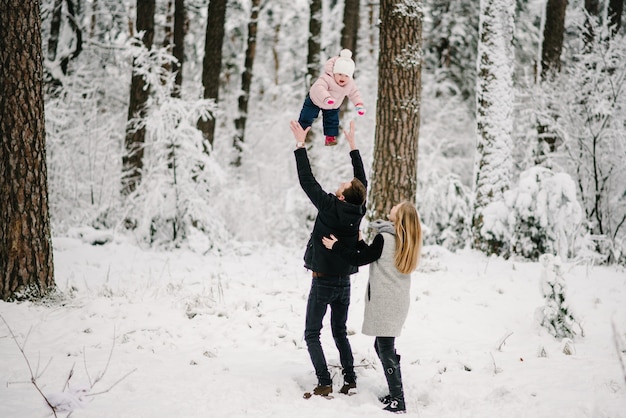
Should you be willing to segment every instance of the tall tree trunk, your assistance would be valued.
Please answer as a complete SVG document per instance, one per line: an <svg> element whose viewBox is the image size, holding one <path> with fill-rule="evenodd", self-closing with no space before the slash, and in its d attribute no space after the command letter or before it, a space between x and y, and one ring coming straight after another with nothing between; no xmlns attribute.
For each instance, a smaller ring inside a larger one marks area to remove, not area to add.
<svg viewBox="0 0 626 418"><path fill-rule="evenodd" d="M562 50L564 34L564 25L568 0L548 0L546 6L546 16L544 28L542 48L541 74L542 80L545 80L550 72L559 72L561 68L561 64L560 59Z"/></svg>
<svg viewBox="0 0 626 418"><path fill-rule="evenodd" d="M62 8L63 0L54 0L51 23L50 32L50 36L48 42L47 59L50 61L54 61L56 58L61 24Z"/></svg>
<svg viewBox="0 0 626 418"><path fill-rule="evenodd" d="M183 77L184 53L184 41L185 35L186 15L185 4L184 0L175 0L174 21L174 28L173 39L174 43L173 50L173 55L178 60L173 71L176 71L175 86L172 96L181 98L181 93Z"/></svg>
<svg viewBox="0 0 626 418"><path fill-rule="evenodd" d="M352 59L356 64L357 58L357 40L359 25L359 12L360 0L345 0L344 4L343 25L341 33L341 41L340 39L341 48L348 48L352 53ZM343 119L344 112L348 111L348 99L342 102L340 109L341 119Z"/></svg>
<svg viewBox="0 0 626 418"><path fill-rule="evenodd" d="M174 42L173 37L173 24L174 16L173 18L174 8L174 0L167 0L165 15L165 23L163 29L164 34L162 43L161 44L164 49L169 53L172 53L173 46L172 46ZM171 61L165 61L162 65L162 67L166 73L171 73L173 65Z"/></svg>
<svg viewBox="0 0 626 418"><path fill-rule="evenodd" d="M594 26L592 20L597 20L600 15L600 0L585 0L584 4L585 10L588 15L585 20L585 31L584 36L585 44L589 47L592 43L595 37L595 33Z"/></svg>
<svg viewBox="0 0 626 418"><path fill-rule="evenodd" d="M0 0L0 103L0 194L2 198L0 209L0 300L8 300L39 298L54 289L53 251L51 243L48 198L43 90L42 81L43 75L40 7L38 1Z"/></svg>
<svg viewBox="0 0 626 418"><path fill-rule="evenodd" d="M561 57L564 35L564 25L568 0L548 0L546 6L546 14L541 55L541 80L544 81L548 80L561 70ZM535 159L535 164L540 165L549 166L548 154L555 151L558 145L558 136L546 125L539 123L537 127L538 137L538 141Z"/></svg>
<svg viewBox="0 0 626 418"><path fill-rule="evenodd" d="M90 38L94 38L96 33L97 19L96 17L99 11L99 0L92 0L91 11L91 15L89 27L90 27L89 32L89 36Z"/></svg>
<svg viewBox="0 0 626 418"><path fill-rule="evenodd" d="M245 56L244 70L241 77L241 92L238 99L238 116L235 120L235 136L233 144L237 153L235 160L233 164L238 167L241 163L242 146L245 136L245 128L247 119L248 105L251 87L251 83L253 74L253 66L256 53L256 45L258 18L260 7L260 0L252 0L250 20L248 24L248 29L247 46Z"/></svg>
<svg viewBox="0 0 626 418"><path fill-rule="evenodd" d="M507 255L508 246L504 238L482 230L484 223L484 211L490 203L502 202L504 192L509 189L509 181L512 164L511 150L512 142L512 124L511 120L513 97L512 87L513 39L515 0L480 0L480 14L477 79L477 152L474 177L474 203L472 225L474 247L488 253Z"/></svg>
<svg viewBox="0 0 626 418"><path fill-rule="evenodd" d="M352 58L356 63L357 49L357 42L359 23L360 0L345 0L344 4L343 27L341 33L341 39L340 43L342 48L346 48L352 50Z"/></svg>
<svg viewBox="0 0 626 418"><path fill-rule="evenodd" d="M130 98L125 140L125 153L123 157L123 168L121 190L122 195L126 196L135 191L141 181L142 176L145 135L146 130L143 121L145 117L145 108L149 95L149 90L143 77L134 70L138 63L133 59L133 73L131 81ZM150 50L153 44L154 34L154 24L155 0L137 0L136 28L138 32L145 31L142 41L145 47Z"/></svg>
<svg viewBox="0 0 626 418"><path fill-rule="evenodd" d="M395 0L382 0L380 6L380 49L378 63L378 94L372 184L370 191L370 209L372 218L380 218L387 214L393 205L403 200L415 202L417 183L417 163L421 97L422 33L423 21L421 1L403 3L403 7Z"/></svg>
<svg viewBox="0 0 626 418"><path fill-rule="evenodd" d="M609 0L608 11L609 23L611 27L611 35L614 36L618 33L621 27L621 19L623 12L624 4L624 0Z"/></svg>
<svg viewBox="0 0 626 418"><path fill-rule="evenodd" d="M310 9L309 32L308 44L307 67L306 85L307 93L310 86L319 76L321 48L322 9L322 0L310 0Z"/></svg>
<svg viewBox="0 0 626 418"><path fill-rule="evenodd" d="M213 99L217 104L218 98L222 60L222 50L224 35L224 30L227 0L210 0L208 8L208 14L205 43L205 53L203 63L202 83L204 88L203 98L207 99ZM214 116L206 120L198 120L198 129L202 132L204 140L204 150L208 155L214 141L215 121Z"/></svg>

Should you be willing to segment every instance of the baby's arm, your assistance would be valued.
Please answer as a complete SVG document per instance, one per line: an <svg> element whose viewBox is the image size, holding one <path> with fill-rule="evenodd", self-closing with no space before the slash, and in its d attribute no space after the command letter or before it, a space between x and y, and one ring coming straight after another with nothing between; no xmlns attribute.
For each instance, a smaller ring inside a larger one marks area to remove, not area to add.
<svg viewBox="0 0 626 418"><path fill-rule="evenodd" d="M324 78L320 77L311 87L309 94L312 101L319 107L325 109L330 109L334 107L335 102L329 92L329 86L327 82ZM327 101L330 99L332 102Z"/></svg>

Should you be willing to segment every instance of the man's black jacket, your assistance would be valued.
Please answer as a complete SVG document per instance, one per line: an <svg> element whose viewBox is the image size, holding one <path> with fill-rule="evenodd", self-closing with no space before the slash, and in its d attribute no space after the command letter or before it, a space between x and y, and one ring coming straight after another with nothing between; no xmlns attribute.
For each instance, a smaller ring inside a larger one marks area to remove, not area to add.
<svg viewBox="0 0 626 418"><path fill-rule="evenodd" d="M299 181L303 189L318 211L313 230L306 249L304 259L306 268L318 273L329 275L347 275L357 272L358 268L349 264L337 255L325 248L322 242L324 236L329 237L332 233L344 245L351 248L356 246L360 223L366 211L365 204L357 205L341 200L334 194L325 192L313 176L305 147L294 150L296 159ZM350 152L355 177L367 188L367 182L365 172L359 150L354 150Z"/></svg>

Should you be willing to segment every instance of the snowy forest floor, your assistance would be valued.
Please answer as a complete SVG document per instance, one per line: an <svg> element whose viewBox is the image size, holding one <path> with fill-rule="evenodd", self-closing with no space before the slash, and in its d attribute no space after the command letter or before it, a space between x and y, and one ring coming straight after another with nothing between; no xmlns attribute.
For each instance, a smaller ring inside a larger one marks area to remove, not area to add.
<svg viewBox="0 0 626 418"><path fill-rule="evenodd" d="M335 399L302 399L303 392L312 389L316 381L303 338L304 314L311 277L302 266L302 249L254 244L235 244L218 254L201 255L190 251L159 252L141 249L120 238L102 246L94 246L75 238L54 238L55 277L65 297L52 303L0 303L0 313L15 335L0 321L0 416L5 418L53 416L31 382L28 367L16 343L22 345L40 386L48 397L75 409L71 417L295 417L387 417L376 397L386 393L386 384L373 348L373 338L360 334L368 267L354 275L348 327L357 368L359 394L347 397L335 393ZM575 417L613 418L626 417L626 383L617 352L626 362L626 272L621 268L565 265L567 301L586 333L569 344L573 354L564 354L567 343L551 337L537 322L536 311L545 305L540 290L540 264L490 258L467 250L454 255L438 247L426 247L420 270L413 274L410 312L401 337L397 338L409 417ZM334 392L343 383L327 317L321 339L334 376Z"/></svg>

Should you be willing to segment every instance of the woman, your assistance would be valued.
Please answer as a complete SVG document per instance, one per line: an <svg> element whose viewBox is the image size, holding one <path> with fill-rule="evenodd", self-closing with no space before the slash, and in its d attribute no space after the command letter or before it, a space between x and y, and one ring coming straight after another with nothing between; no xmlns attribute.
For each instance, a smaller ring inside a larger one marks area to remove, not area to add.
<svg viewBox="0 0 626 418"><path fill-rule="evenodd" d="M417 267L422 245L422 231L418 213L414 205L405 201L393 207L388 216L390 222L380 220L372 222L370 226L378 233L369 246L360 238L355 250L344 246L333 236L323 238L323 244L330 250L336 252L352 265L359 266L371 263L365 301L365 308L362 332L366 335L375 336L375 349L384 369L390 394L379 399L385 404L385 410L392 412L401 413L406 411L400 368L400 357L395 350L395 338L399 336L408 313L410 301L410 275Z"/></svg>

